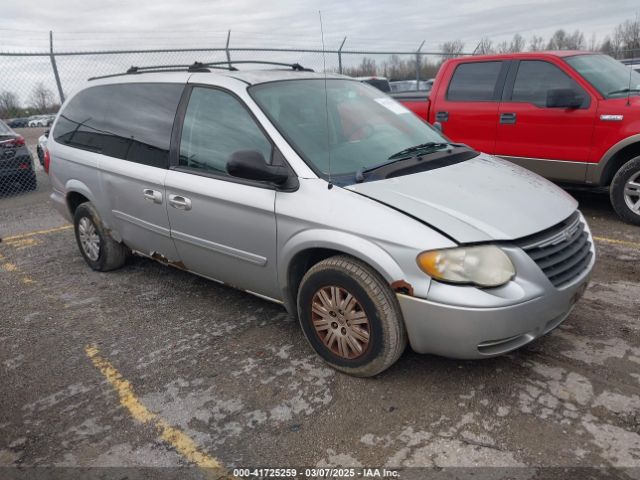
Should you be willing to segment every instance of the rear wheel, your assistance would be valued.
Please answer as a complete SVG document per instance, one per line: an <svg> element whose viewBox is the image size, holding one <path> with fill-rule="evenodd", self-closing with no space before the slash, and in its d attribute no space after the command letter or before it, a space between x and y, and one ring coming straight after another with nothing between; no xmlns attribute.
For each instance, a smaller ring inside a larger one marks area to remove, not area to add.
<svg viewBox="0 0 640 480"><path fill-rule="evenodd" d="M97 212L91 203L87 202L78 206L74 215L74 229L77 243L82 255L89 266L93 269L99 271L107 271L119 268L124 265L129 250L122 244L115 241L109 234L104 227L99 217Z"/></svg>
<svg viewBox="0 0 640 480"><path fill-rule="evenodd" d="M395 363L405 349L407 341L403 320L396 297L382 277L368 265L349 256L335 256L320 262L312 267L303 277L298 294L298 309L300 322L304 333L310 344L325 361L334 368L351 375L365 377L376 375Z"/></svg>
<svg viewBox="0 0 640 480"><path fill-rule="evenodd" d="M632 159L624 164L615 175L610 188L610 196L613 207L617 214L624 220L629 223L636 225L640 225L640 156Z"/></svg>

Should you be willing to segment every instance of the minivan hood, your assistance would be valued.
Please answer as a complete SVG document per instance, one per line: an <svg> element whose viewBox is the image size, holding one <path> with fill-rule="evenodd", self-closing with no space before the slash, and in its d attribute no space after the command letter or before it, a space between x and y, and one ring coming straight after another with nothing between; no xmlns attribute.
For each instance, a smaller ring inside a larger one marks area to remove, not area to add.
<svg viewBox="0 0 640 480"><path fill-rule="evenodd" d="M536 233L557 224L571 215L577 208L577 201L561 189L543 178L510 162L483 154L475 158L449 166L409 175L352 185L346 188L402 211L439 230L461 243L497 240L512 240Z"/></svg>

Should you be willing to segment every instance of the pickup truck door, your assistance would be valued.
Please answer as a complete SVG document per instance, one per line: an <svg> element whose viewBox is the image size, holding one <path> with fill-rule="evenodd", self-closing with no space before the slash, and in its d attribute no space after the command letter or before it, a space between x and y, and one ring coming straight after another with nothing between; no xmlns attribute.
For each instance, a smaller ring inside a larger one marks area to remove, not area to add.
<svg viewBox="0 0 640 480"><path fill-rule="evenodd" d="M439 122L445 135L453 141L465 143L478 150L488 153L494 153L498 118L499 102L508 69L509 61L499 61L490 61L467 62L449 65L450 71L444 73L443 78L451 78L449 83L440 87L434 96L430 121L434 123Z"/></svg>
<svg viewBox="0 0 640 480"><path fill-rule="evenodd" d="M495 153L553 180L575 182L583 182L586 174L586 163L589 159L597 107L597 100L583 87L558 65L546 60L532 60L513 61L510 69L500 105L496 142ZM549 91L555 89L570 89L584 99L579 108L565 108L547 107L547 96Z"/></svg>

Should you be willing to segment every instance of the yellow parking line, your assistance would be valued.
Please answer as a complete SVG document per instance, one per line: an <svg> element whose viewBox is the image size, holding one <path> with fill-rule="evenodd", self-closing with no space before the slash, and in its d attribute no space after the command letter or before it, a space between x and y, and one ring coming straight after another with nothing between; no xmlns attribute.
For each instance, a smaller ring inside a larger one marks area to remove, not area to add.
<svg viewBox="0 0 640 480"><path fill-rule="evenodd" d="M27 284L34 283L33 279L26 275L13 263L6 261L6 257L0 254L0 268L8 272L16 272L23 275L21 279L22 283Z"/></svg>
<svg viewBox="0 0 640 480"><path fill-rule="evenodd" d="M87 355L94 365L103 375L119 395L121 405L125 407L135 419L143 423L149 423L158 429L161 438L179 453L191 462L213 474L213 478L227 478L226 473L218 460L199 450L195 442L182 431L170 425L156 414L147 409L136 396L130 382L123 378L111 363L100 355L99 350L94 345L89 345L84 348Z"/></svg>
<svg viewBox="0 0 640 480"><path fill-rule="evenodd" d="M34 236L48 234L57 232L65 230L72 228L72 225L65 225L53 228L34 231L16 235L5 237L2 240L8 242L20 240Z"/></svg>
<svg viewBox="0 0 640 480"><path fill-rule="evenodd" d="M613 239L605 237L600 237L594 236L593 239L599 242L627 246L640 249L640 243L615 239Z"/></svg>

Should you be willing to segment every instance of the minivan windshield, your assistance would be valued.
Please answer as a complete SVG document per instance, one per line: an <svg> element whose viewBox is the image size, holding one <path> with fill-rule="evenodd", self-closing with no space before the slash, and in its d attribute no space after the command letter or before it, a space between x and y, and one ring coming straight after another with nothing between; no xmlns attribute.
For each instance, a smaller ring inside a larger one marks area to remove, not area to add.
<svg viewBox="0 0 640 480"><path fill-rule="evenodd" d="M396 154L413 146L431 143L439 145L446 144L447 140L434 129L403 106L373 87L356 81L337 79L326 79L326 96L324 79L304 79L279 81L256 85L249 90L253 98L291 145L320 176L347 176L383 164Z"/></svg>
<svg viewBox="0 0 640 480"><path fill-rule="evenodd" d="M626 96L627 94L636 95L640 94L640 74L634 71L620 62L606 55L576 55L565 58L565 61L571 66L592 85L606 98L613 98Z"/></svg>

